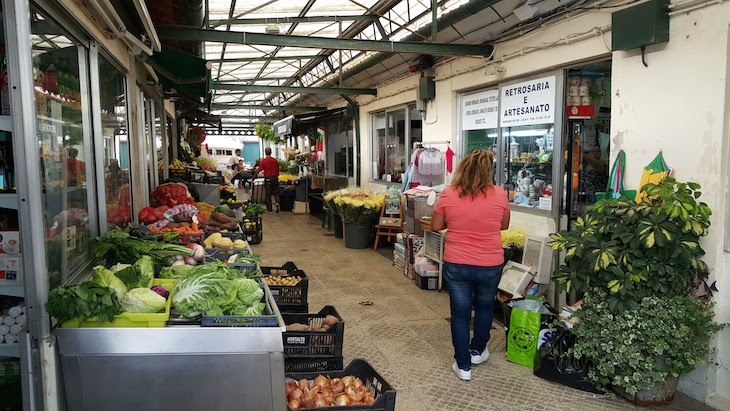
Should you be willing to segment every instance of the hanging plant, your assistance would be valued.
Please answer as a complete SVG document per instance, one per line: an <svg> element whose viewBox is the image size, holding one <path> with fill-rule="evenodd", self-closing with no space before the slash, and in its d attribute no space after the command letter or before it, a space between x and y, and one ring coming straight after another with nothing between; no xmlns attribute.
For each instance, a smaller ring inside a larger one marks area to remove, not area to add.
<svg viewBox="0 0 730 411"><path fill-rule="evenodd" d="M187 132L185 141L191 149L194 156L200 156L200 146L206 137L206 132L202 128L198 127L192 127Z"/></svg>
<svg viewBox="0 0 730 411"><path fill-rule="evenodd" d="M267 141L271 141L274 137L273 129L272 129L270 125L264 123L260 123L260 124L255 125L255 132L260 138L265 140Z"/></svg>

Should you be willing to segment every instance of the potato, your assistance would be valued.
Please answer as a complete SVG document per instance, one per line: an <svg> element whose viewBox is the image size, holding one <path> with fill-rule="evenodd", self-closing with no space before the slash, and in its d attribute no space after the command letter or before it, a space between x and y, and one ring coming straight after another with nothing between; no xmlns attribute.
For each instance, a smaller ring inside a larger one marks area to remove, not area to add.
<svg viewBox="0 0 730 411"><path fill-rule="evenodd" d="M337 317L331 315L327 315L322 321L323 325L331 326L337 323L338 321Z"/></svg>

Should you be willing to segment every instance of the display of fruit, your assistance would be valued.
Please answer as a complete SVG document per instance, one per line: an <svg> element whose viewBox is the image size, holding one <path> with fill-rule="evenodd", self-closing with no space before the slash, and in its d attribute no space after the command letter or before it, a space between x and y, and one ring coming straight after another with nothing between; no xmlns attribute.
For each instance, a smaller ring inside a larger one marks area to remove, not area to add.
<svg viewBox="0 0 730 411"><path fill-rule="evenodd" d="M229 199L221 199L220 202L221 205L236 206L241 206L243 203L244 202L240 200L236 200L232 198L227 198Z"/></svg>
<svg viewBox="0 0 730 411"><path fill-rule="evenodd" d="M246 218L242 221L241 227L243 230L247 230L249 231L257 229L258 224L258 220L252 221L250 219Z"/></svg>
<svg viewBox="0 0 730 411"><path fill-rule="evenodd" d="M265 277L265 280L268 285L285 286L294 286L298 284L301 280L301 276L271 276L269 277Z"/></svg>
<svg viewBox="0 0 730 411"><path fill-rule="evenodd" d="M167 168L172 169L184 169L185 167L184 163L177 159L173 159L170 163L169 167Z"/></svg>

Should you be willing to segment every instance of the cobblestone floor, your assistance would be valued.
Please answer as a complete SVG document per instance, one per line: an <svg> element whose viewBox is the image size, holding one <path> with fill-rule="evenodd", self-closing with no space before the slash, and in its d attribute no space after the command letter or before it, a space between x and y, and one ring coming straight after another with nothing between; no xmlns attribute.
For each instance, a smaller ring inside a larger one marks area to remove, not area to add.
<svg viewBox="0 0 730 411"><path fill-rule="evenodd" d="M473 367L471 382L460 381L452 372L453 352L450 336L448 293L421 290L392 265L392 261L372 249L354 250L345 248L343 240L334 238L333 232L321 228L321 220L315 217L284 212L264 215L263 242L252 246L254 252L260 254L264 265L280 265L291 260L309 276L309 312L317 312L326 305L333 305L345 320L344 355L345 367L353 358L364 358L397 390L396 411L499 410L559 410L570 411L599 410L603 411L640 409L619 398L592 394L576 390L535 377L529 367L506 362L504 329L496 321L489 344L491 356L485 364ZM672 410L712 410L680 393L671 405L651 409ZM364 301L373 302L370 306L360 305ZM383 248L393 248L386 243Z"/></svg>

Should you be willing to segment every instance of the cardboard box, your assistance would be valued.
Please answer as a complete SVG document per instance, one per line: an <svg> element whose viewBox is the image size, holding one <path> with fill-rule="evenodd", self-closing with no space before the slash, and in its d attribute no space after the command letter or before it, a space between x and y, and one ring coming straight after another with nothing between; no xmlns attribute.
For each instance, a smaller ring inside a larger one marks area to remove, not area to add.
<svg viewBox="0 0 730 411"><path fill-rule="evenodd" d="M19 231L0 231L0 280L5 281L22 281L22 264L20 248L19 235Z"/></svg>
<svg viewBox="0 0 730 411"><path fill-rule="evenodd" d="M294 201L294 206L292 212L295 214L302 214L306 213L306 202L298 201Z"/></svg>

